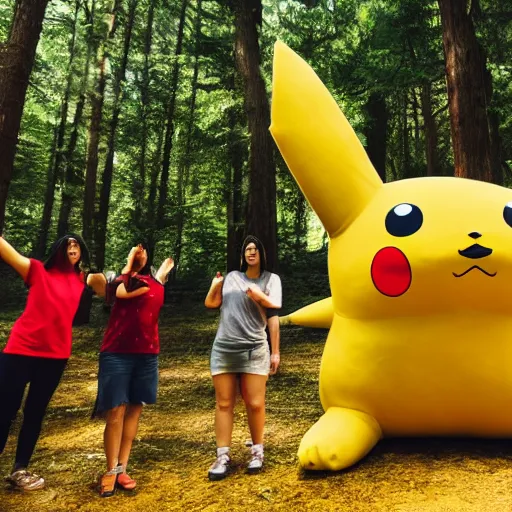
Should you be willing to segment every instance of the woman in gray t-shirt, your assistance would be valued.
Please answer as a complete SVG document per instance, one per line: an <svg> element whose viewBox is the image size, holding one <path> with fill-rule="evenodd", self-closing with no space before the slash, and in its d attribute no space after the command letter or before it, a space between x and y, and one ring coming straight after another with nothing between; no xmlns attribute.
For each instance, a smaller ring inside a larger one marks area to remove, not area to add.
<svg viewBox="0 0 512 512"><path fill-rule="evenodd" d="M211 356L211 370L216 397L215 426L217 446L217 459L208 472L210 480L220 480L228 474L230 465L230 448L233 425L233 413L236 400L237 384L237 377L240 376L240 390L246 405L249 427L253 444L251 450L252 457L247 469L251 474L261 470L263 463L263 435L265 419L265 399L266 383L269 373L276 373L279 362L278 317L273 317L269 326L271 334L272 357L270 353L265 330L267 326L267 309L279 309L281 305L281 283L278 276L266 270L266 261L264 248L260 240L253 236L248 236L242 245L241 270L228 273L225 279L218 273L212 284L204 304L209 308L222 307L218 330L213 344Z"/></svg>

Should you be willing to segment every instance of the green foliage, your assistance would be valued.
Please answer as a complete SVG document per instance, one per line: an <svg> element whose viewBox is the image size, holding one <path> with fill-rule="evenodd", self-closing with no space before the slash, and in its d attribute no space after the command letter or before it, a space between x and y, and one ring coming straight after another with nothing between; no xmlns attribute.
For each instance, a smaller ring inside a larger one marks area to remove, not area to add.
<svg viewBox="0 0 512 512"><path fill-rule="evenodd" d="M178 280L201 282L226 265L227 199L232 187L232 144L242 149L242 194L247 195L248 132L241 84L234 71L234 22L229 2L191 0L188 4L176 96L168 197L161 229L157 233L151 210L158 200L158 192L151 198L151 177L159 187L162 164L162 139L165 131L182 1L139 0L137 7L125 79L121 86L121 112L115 136L114 172L109 208L105 269L120 269L132 244L142 238L155 238L155 264L176 250L179 213L183 213L184 223ZM386 171L389 179L426 175L426 142L421 99L422 89L428 84L438 139L438 175L453 173L440 20L437 3L414 0L336 0L313 2L264 0L260 40L261 68L270 96L273 44L277 38L286 42L312 65L345 113L364 145L367 127L372 123L365 105L372 93L384 96L388 113ZM79 135L70 163L74 176L69 184L58 176L48 245L56 235L58 215L64 186L74 194L69 228L81 232L83 191L92 99L97 86L99 45L111 4L99 0L89 0L79 5L73 52L71 56L75 3L58 1L49 4L26 99L14 172L9 194L5 235L24 253L30 253L39 228L57 128L68 79L71 85L63 148L67 149L73 128ZM316 218L276 150L279 254L282 268L297 270L304 295L324 279L326 268L319 263L325 249L325 238ZM486 50L493 81L492 111L498 115L504 165L512 161L511 85L512 29L507 11L498 0L484 0L474 16L479 38ZM114 83L121 63L129 0L121 0L113 37L107 44L106 86L99 153L97 203L107 151L108 132L114 109ZM149 62L148 112L145 128L141 120L142 113L147 15L152 1L155 7ZM12 0L0 5L0 41L7 37L14 5ZM81 91L85 86L86 106L78 126L72 126ZM145 176L141 177L142 140L146 143ZM87 54L90 58L88 81L84 83ZM143 212L137 212L136 199L140 193ZM197 81L193 75L196 58L198 63ZM199 15L200 35L195 39ZM190 103L195 92L194 111ZM512 182L512 172L505 179Z"/></svg>
<svg viewBox="0 0 512 512"><path fill-rule="evenodd" d="M14 8L14 0L4 0L0 5L0 45L5 42L6 42L9 36L9 32L11 24Z"/></svg>

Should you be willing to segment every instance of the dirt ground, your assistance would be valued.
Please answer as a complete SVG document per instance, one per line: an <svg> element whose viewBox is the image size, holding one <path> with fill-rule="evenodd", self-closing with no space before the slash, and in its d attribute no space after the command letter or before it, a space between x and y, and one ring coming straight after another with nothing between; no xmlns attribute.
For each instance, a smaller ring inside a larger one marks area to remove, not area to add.
<svg viewBox="0 0 512 512"><path fill-rule="evenodd" d="M32 463L32 469L46 478L46 489L30 493L12 492L7 484L0 483L0 512L137 511L257 511L271 510L300 511L487 512L512 511L512 442L503 440L405 439L385 440L359 464L347 471L332 473L323 472L305 473L298 468L296 453L301 437L322 413L318 395L318 372L326 332L287 327L282 329L282 365L278 375L270 379L268 387L265 471L259 475L247 475L244 468L249 455L244 443L249 437L244 409L241 403L237 404L233 446L235 472L222 482L212 483L207 480L207 470L214 457L215 449L213 425L214 397L208 366L209 349L216 329L217 314L193 308L185 312L166 305L161 316L162 353L160 359L159 404L145 408L130 464L130 473L138 482L138 490L100 499L96 491L97 479L105 464L102 448L103 423L89 419L96 392L97 353L107 316L96 303L91 325L75 329L74 354L50 408ZM0 475L8 475L14 457L15 439L12 435L5 452L0 458ZM0 313L0 347L4 342L15 317L15 313ZM20 427L18 420L13 433Z"/></svg>

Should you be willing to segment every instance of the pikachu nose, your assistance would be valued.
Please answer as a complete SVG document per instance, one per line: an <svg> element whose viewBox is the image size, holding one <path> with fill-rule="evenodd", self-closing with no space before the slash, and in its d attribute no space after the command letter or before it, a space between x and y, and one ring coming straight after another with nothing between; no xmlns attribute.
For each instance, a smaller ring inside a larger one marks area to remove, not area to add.
<svg viewBox="0 0 512 512"><path fill-rule="evenodd" d="M481 233L474 231L470 233L467 235L473 239L477 239L481 237L482 236Z"/></svg>

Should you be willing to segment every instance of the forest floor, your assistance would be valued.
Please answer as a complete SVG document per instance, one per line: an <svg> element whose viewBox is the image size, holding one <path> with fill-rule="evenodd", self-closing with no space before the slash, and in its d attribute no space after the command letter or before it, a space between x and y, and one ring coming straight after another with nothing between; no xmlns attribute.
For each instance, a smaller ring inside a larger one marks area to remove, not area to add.
<svg viewBox="0 0 512 512"><path fill-rule="evenodd" d="M234 474L220 482L208 482L207 470L215 454L213 421L214 395L209 372L208 355L217 324L217 314L198 308L165 306L161 316L161 341L159 403L145 409L132 454L129 471L139 484L137 490L102 500L96 492L97 480L105 465L102 444L103 423L89 419L96 392L97 352L107 318L99 304L95 304L91 324L74 329L74 352L61 384L50 405L46 422L32 462L32 469L46 478L46 488L32 493L13 492L7 484L0 483L0 512L139 511L248 511L252 510L321 511L394 511L398 512L443 511L458 512L473 511L512 512L512 443L503 440L399 439L382 441L358 466L342 472L305 472L299 469L296 454L302 436L322 413L318 395L318 373L326 332L287 327L282 329L282 365L278 374L270 379L268 385L265 471L258 475L246 475L245 466L249 453L244 444L249 437L243 403L237 403L233 446ZM0 475L8 475L14 457L15 437L11 435L6 451L0 458ZM2 347L18 311L0 313L0 343ZM14 432L19 429L19 417Z"/></svg>

